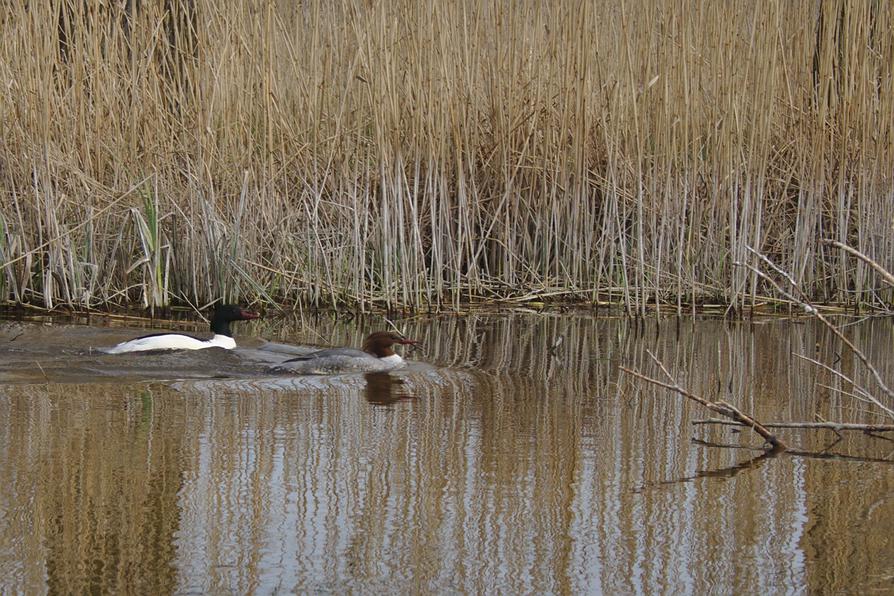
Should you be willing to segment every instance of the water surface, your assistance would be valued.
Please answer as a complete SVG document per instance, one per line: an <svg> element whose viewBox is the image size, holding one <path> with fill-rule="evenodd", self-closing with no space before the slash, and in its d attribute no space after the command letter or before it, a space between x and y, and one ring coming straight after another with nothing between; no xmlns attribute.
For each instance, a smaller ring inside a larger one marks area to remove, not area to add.
<svg viewBox="0 0 894 596"><path fill-rule="evenodd" d="M356 346L367 332L386 327L380 319L265 321L239 326L241 350L111 357L94 350L136 335L136 329L0 321L0 591L187 593L357 592L576 593L887 592L894 582L894 443L859 434L837 438L831 431L783 431L787 442L839 458L767 457L752 449L705 447L692 438L754 448L761 442L752 434L690 425L707 414L671 394L618 373L619 364L659 375L645 350L655 352L683 385L712 399L724 399L764 420L880 421L850 396L847 384L792 354L836 362L869 388L871 383L827 332L810 321L651 320L644 324L577 311L570 313L518 313L394 321L427 347L407 370L389 375L312 377L271 376L251 351L263 338L294 343ZM887 380L894 380L892 321L878 318L851 325L846 331L870 354Z"/></svg>

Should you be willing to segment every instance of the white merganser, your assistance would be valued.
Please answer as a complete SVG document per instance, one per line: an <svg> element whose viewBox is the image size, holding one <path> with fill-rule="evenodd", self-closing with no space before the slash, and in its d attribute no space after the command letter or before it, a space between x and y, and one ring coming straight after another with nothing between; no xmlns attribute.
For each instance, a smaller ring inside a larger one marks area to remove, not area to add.
<svg viewBox="0 0 894 596"><path fill-rule="evenodd" d="M360 372L375 372L386 371L405 366L405 361L392 348L393 344L410 345L417 345L417 342L392 332L376 332L367 337L361 350L349 348L339 348L319 350L303 356L287 360L271 368L275 372L286 372L304 374L326 374Z"/></svg>
<svg viewBox="0 0 894 596"><path fill-rule="evenodd" d="M195 350L216 347L227 349L233 349L237 346L230 329L230 323L234 321L257 319L261 315L230 304L218 306L215 310L211 320L210 329L213 335L210 339L204 340L190 335L178 333L157 333L144 336L120 343L103 351L110 354L115 354L154 350Z"/></svg>

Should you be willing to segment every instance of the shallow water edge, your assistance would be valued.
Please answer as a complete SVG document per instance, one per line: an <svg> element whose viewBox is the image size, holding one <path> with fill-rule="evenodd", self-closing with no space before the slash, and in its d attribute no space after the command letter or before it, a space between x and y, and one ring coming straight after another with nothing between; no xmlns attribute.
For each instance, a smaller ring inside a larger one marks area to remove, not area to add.
<svg viewBox="0 0 894 596"><path fill-rule="evenodd" d="M725 321L713 319L645 320L550 312L398 319L394 323L426 345L408 369L384 376L283 377L258 374L254 362L221 350L111 360L94 349L132 336L137 329L15 322L0 325L0 591L266 592L289 591L588 592L883 591L892 573L891 541L894 510L891 443L861 435L783 431L788 441L801 447L866 458L861 461L762 456L751 433L691 426L703 414L674 396L619 374L619 364L656 373L646 350L656 353L681 383L704 395L727 400L765 420L874 420L840 380L794 356L803 353L827 363L843 357L842 367L860 383L869 382L825 329L808 320ZM307 318L294 326L271 320L239 327L236 340L248 351L265 339L301 344L354 345L382 320ZM869 319L847 329L891 380L894 331L889 319ZM743 448L716 449L692 442L693 437Z"/></svg>

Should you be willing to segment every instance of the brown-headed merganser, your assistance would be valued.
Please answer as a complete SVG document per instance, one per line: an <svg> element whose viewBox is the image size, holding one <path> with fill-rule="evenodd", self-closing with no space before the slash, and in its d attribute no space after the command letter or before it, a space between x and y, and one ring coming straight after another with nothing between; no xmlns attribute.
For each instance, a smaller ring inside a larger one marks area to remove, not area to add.
<svg viewBox="0 0 894 596"><path fill-rule="evenodd" d="M218 306L215 310L211 320L210 329L213 335L210 339L204 340L190 335L179 333L157 333L144 336L120 343L103 351L110 354L115 354L154 350L195 350L214 347L218 347L226 349L233 349L237 346L230 329L230 323L234 321L257 319L260 315L254 312L246 310L237 305L229 304Z"/></svg>
<svg viewBox="0 0 894 596"><path fill-rule="evenodd" d="M286 372L302 374L325 374L386 371L405 366L405 361L391 347L396 344L407 345L419 345L416 341L406 338L397 333L383 331L370 334L364 342L362 350L346 348L323 349L300 357L287 360L271 368L275 372Z"/></svg>

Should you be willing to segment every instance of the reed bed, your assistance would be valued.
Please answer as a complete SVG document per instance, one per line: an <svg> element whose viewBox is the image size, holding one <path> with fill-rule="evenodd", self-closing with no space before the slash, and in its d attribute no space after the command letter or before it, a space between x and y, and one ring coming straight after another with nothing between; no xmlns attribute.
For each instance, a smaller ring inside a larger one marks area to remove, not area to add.
<svg viewBox="0 0 894 596"><path fill-rule="evenodd" d="M871 268L822 240L850 245L891 271L894 266L894 4L867 1L674 2L561 1L552 3L407 0L388 2L194 1L8 0L0 24L0 298L50 307L203 304L218 298L345 306L362 310L375 307L436 308L499 300L611 301L637 313L656 303L680 312L706 301L744 308L775 292L741 263L756 263L749 246L787 270L814 301L889 306L894 301Z"/></svg>

